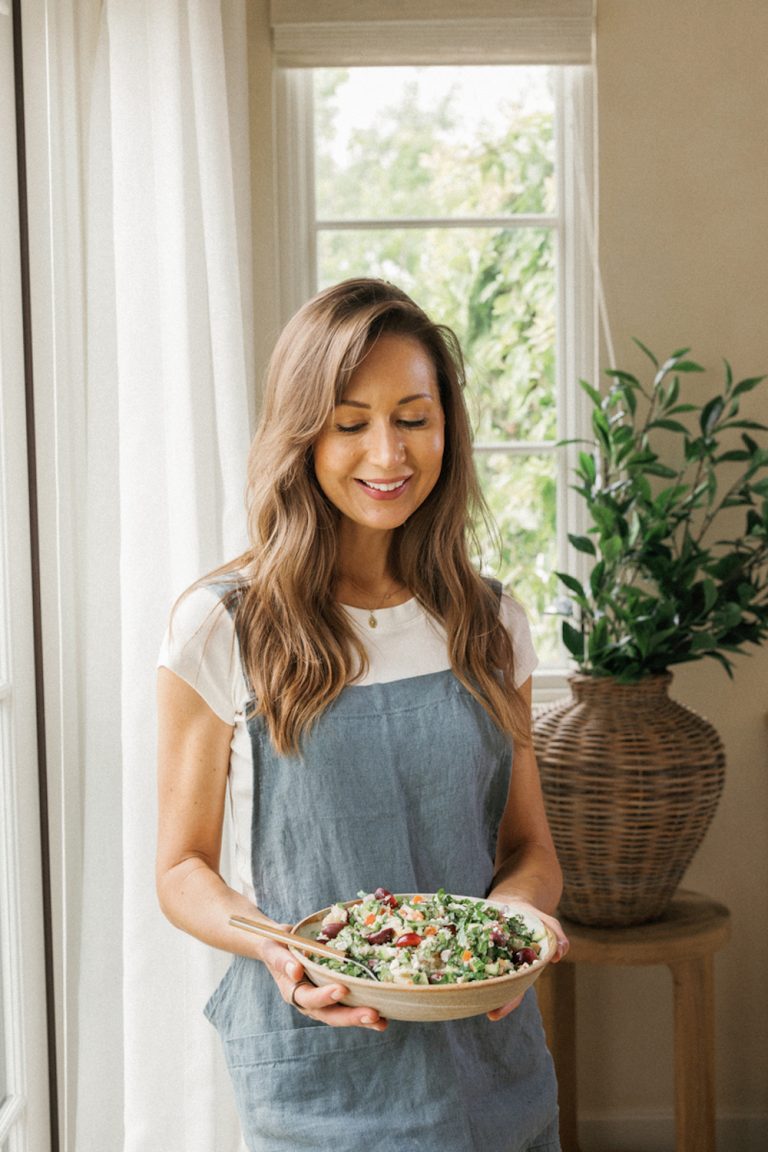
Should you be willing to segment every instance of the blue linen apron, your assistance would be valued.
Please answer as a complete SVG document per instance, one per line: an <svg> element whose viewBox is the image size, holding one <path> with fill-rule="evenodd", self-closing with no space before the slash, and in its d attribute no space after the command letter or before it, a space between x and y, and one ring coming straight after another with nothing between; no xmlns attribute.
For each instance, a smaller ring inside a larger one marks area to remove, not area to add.
<svg viewBox="0 0 768 1152"><path fill-rule="evenodd" d="M389 683L347 687L316 723L300 757L276 755L261 716L248 720L255 768L251 845L253 881L258 906L276 921L293 923L313 911L382 885L392 891L434 891L440 887L464 895L486 895L492 880L497 831L507 796L512 759L511 744L449 670ZM285 1003L266 968L257 961L237 955L204 1010L221 1036L247 1147L253 1152L361 1152L558 1152L556 1086L533 989L507 1019L493 1023L484 1016L442 1023L391 1022L383 1034L360 1028L332 1028L307 1018Z"/></svg>

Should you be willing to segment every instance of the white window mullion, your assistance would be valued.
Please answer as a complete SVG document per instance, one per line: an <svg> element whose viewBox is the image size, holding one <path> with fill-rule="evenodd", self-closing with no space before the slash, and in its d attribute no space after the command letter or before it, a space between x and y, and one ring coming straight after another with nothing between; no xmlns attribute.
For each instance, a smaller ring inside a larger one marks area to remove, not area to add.
<svg viewBox="0 0 768 1152"><path fill-rule="evenodd" d="M579 381L583 379L595 384L598 370L597 301L596 285L599 279L596 249L593 172L595 159L592 74L588 68L562 69L556 80L556 97L558 104L557 166L559 173L558 198L562 223L559 235L559 345L558 350L559 438L570 442L558 457L558 550L560 567L583 579L586 575L586 557L569 545L567 533L584 534L586 526L584 505L570 487L581 441L589 436L589 411Z"/></svg>
<svg viewBox="0 0 768 1152"><path fill-rule="evenodd" d="M473 446L476 453L497 453L502 452L517 456L536 455L556 453L558 449L556 441L501 441L497 442L476 442Z"/></svg>
<svg viewBox="0 0 768 1152"><path fill-rule="evenodd" d="M461 229L512 229L517 228L554 229L558 228L558 218L550 215L519 214L521 215L487 217L379 217L375 218L320 220L316 222L317 230L335 231L377 229L434 229L438 228Z"/></svg>

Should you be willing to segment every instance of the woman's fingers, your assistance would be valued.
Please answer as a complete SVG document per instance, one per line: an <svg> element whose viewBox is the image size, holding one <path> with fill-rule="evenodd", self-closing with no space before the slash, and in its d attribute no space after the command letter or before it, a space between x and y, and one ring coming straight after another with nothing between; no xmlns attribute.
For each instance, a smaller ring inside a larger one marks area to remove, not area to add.
<svg viewBox="0 0 768 1152"><path fill-rule="evenodd" d="M332 984L322 988L317 987L309 981L303 967L284 946L271 941L265 941L262 953L262 958L276 982L285 1001L297 1010L310 1017L334 1027L365 1027L382 1032L387 1026L387 1021L380 1016L376 1009L365 1007L348 1007L337 1003L349 990L342 984Z"/></svg>
<svg viewBox="0 0 768 1152"><path fill-rule="evenodd" d="M309 982L302 981L292 992L294 1006L306 1015L334 1027L345 1027L354 1026L365 1027L382 1032L387 1026L387 1021L381 1018L375 1009L366 1007L350 1007L338 1004L338 1000L346 994L347 990L343 985L331 985L321 988L315 986Z"/></svg>
<svg viewBox="0 0 768 1152"><path fill-rule="evenodd" d="M557 939L557 946L555 954L551 957L551 962L556 963L563 959L569 950L569 941L559 921L553 917L543 913L538 913L539 917L551 928Z"/></svg>
<svg viewBox="0 0 768 1152"><path fill-rule="evenodd" d="M486 1014L488 1019L495 1022L504 1018L512 1012L521 1004L524 997L520 995L513 1000L499 1008Z"/></svg>
<svg viewBox="0 0 768 1152"><path fill-rule="evenodd" d="M569 941L559 921L550 915L539 910L527 902L515 901L515 907L524 904L541 920L550 927L557 940L557 947L551 958L551 963L556 963L562 960L569 950ZM488 1020L497 1021L507 1016L519 1006L523 999L522 995L502 1007L487 1014Z"/></svg>
<svg viewBox="0 0 768 1152"><path fill-rule="evenodd" d="M557 939L557 949L551 958L551 962L556 963L563 959L569 948L569 941L559 921L554 917L540 910L528 901L516 899L510 902L510 908L513 913L517 908L529 909L532 914L550 927Z"/></svg>

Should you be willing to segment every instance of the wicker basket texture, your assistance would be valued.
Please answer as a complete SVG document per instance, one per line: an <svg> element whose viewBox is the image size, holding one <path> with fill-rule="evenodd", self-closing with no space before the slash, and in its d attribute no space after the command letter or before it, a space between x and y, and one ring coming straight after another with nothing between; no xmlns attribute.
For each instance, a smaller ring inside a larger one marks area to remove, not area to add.
<svg viewBox="0 0 768 1152"><path fill-rule="evenodd" d="M712 821L723 787L725 771L724 748L714 728L703 718L670 698L668 692L672 677L668 673L625 686L610 679L578 675L570 678L572 697L543 710L534 721L534 738L549 821L564 873L564 892L559 911L567 918L588 925L630 925L652 920L663 914Z"/></svg>

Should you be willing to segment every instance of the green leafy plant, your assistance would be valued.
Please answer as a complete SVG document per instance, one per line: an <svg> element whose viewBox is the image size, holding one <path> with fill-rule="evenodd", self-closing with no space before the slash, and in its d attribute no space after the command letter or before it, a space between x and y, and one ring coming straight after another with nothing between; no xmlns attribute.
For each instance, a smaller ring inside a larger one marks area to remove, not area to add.
<svg viewBox="0 0 768 1152"><path fill-rule="evenodd" d="M736 381L727 362L723 390L701 402L682 397L681 379L691 391L691 377L704 371L683 348L661 363L645 346L635 341L654 366L650 385L622 369L607 372L610 383L604 393L581 381L592 404L592 441L579 451L574 488L584 499L591 524L586 535L570 535L572 547L594 559L588 580L584 584L568 573L556 574L568 590L568 619L563 620L563 639L582 673L630 682L669 670L674 665L713 657L732 675L731 656L768 635L768 450L752 437L768 427L738 415L741 397L763 383L765 376Z"/></svg>

